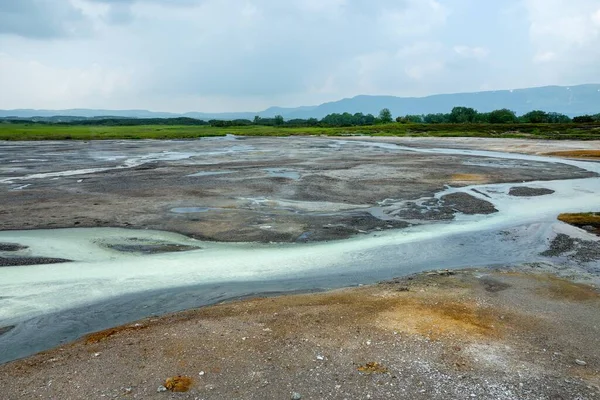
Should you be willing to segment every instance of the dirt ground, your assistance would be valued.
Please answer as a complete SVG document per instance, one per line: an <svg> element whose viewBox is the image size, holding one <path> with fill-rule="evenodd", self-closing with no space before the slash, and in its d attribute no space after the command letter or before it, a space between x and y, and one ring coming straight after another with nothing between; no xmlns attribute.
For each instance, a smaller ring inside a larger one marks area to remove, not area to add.
<svg viewBox="0 0 600 400"><path fill-rule="evenodd" d="M600 399L600 274L597 269L598 242L581 240L562 234L549 244L552 257L562 256L562 264L539 263L492 269L474 269L423 273L378 284L319 293L246 299L144 320L92 334L76 342L20 360L0 365L0 399L7 399L516 399ZM457 210L464 213L495 213L492 203L463 194L425 203L436 212L423 213L410 201L431 197L446 186L588 177L590 173L569 166L528 161L482 159L478 157L412 153L351 142L377 140L418 147L461 148L543 154L551 152L599 149L600 142L555 142L469 138L407 138L347 139L347 144L324 138L230 138L214 140L182 141L0 143L0 230L99 226L147 228L179 232L199 238L223 241L314 241L345 238L360 233L453 217ZM378 215L378 207L385 201L403 205L393 222ZM539 188L520 188L524 195L540 195ZM582 263L590 269L569 268ZM188 390L173 394L172 388Z"/></svg>
<svg viewBox="0 0 600 400"><path fill-rule="evenodd" d="M123 227L172 231L200 239L221 241L294 242L340 239L376 230L395 229L430 220L453 218L454 212L475 213L490 209L489 205L475 204L470 196L452 199L450 204L434 204L436 211L421 218L422 211L405 204L396 214L405 218L382 218L379 206L384 202L406 202L431 197L447 186L589 177L590 173L571 166L526 161L493 159L476 157L418 153L371 146L356 141L321 138L225 138L182 141L21 142L0 144L0 230L82 227ZM362 141L386 141L418 147L431 146L532 152L600 146L597 142L554 142L484 139L358 138Z"/></svg>
<svg viewBox="0 0 600 400"><path fill-rule="evenodd" d="M375 285L323 293L237 301L163 317L144 320L131 325L91 335L78 342L22 360L0 366L0 385L3 400L32 398L55 399L290 399L295 398L308 399L592 399L600 397L600 312L600 295L595 288L536 271L536 266L525 266L520 269L444 271L421 274ZM168 377L191 377L189 392L172 393L161 387Z"/></svg>
<svg viewBox="0 0 600 400"><path fill-rule="evenodd" d="M579 141L575 140L546 140L491 138L463 137L450 138L430 137L361 137L359 138L343 138L352 140L371 141L395 143L407 146L424 147L453 148L507 152L537 155L545 155L552 154L569 157L593 154L600 150L600 140ZM577 152L574 154L566 152Z"/></svg>

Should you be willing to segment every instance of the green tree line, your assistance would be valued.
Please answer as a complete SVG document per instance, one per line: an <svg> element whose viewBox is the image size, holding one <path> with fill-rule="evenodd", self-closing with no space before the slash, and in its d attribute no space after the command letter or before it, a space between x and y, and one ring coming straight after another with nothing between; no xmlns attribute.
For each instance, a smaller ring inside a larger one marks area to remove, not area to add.
<svg viewBox="0 0 600 400"><path fill-rule="evenodd" d="M466 107L454 107L450 113L443 113L399 116L394 120L398 123L433 124L501 124L530 123L535 124L594 123L600 123L600 114L579 116L572 118L564 114L535 110L519 116L514 112L508 109L501 109L482 113L472 108ZM328 127L362 126L393 123L394 119L389 109L383 108L377 116L371 114L355 113L331 113L319 120L315 118L303 119L291 119L286 121L281 115L273 118L263 118L256 116L253 121L248 120L226 121L208 121L212 126L231 126L235 124L246 125L305 127L319 126Z"/></svg>
<svg viewBox="0 0 600 400"><path fill-rule="evenodd" d="M519 116L514 112L508 109L501 109L488 112L480 112L470 107L454 107L450 113L437 113L399 116L394 119L390 110L386 108L382 109L378 115L358 113L331 113L320 119L315 118L286 120L280 115L270 118L255 116L253 120L247 119L223 120L214 119L207 121L188 117L170 118L121 118L117 117L78 119L67 121L54 119L60 117L40 118L4 118L0 120L9 123L26 124L32 122L46 124L85 126L128 126L151 125L182 125L186 126L207 125L219 127L252 126L250 125L284 127L339 127L362 126L395 123L408 124L537 124L600 123L600 114L579 116L572 118L564 114L535 110Z"/></svg>

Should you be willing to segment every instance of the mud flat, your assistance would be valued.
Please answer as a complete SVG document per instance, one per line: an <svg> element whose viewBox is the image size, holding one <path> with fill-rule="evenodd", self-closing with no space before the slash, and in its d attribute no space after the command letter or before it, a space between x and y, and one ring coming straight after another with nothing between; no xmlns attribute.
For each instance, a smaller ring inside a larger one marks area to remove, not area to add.
<svg viewBox="0 0 600 400"><path fill-rule="evenodd" d="M461 140L400 140L386 139L335 140L323 138L226 138L179 141L8 142L0 143L0 230L39 229L81 227L120 227L161 230L181 233L199 239L232 242L299 242L343 239L360 233L407 227L417 220L452 219L455 210L438 205L439 213L431 212L433 207L418 207L419 214L428 214L423 218L414 218L414 211L406 218L388 217L415 208L403 203L432 199L448 185L458 187L476 184L554 180L590 177L594 174L571 165L519 159L505 159L478 155L476 149L532 150L543 147L574 146L573 142L551 144L533 141ZM461 154L413 151L434 146L472 148L474 152ZM472 200L463 195L457 209L468 208ZM392 202L399 204L396 210L388 204Z"/></svg>

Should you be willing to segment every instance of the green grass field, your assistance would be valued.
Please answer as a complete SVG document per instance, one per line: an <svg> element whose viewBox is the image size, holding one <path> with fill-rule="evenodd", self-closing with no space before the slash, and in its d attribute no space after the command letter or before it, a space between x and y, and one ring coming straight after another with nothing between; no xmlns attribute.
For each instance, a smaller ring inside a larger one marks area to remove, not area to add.
<svg viewBox="0 0 600 400"><path fill-rule="evenodd" d="M96 140L119 139L185 139L218 136L229 134L244 136L271 136L316 135L339 136L344 135L397 136L469 137L534 138L540 139L585 140L600 139L600 124L508 124L504 125L482 124L405 124L394 123L383 125L347 127L279 127L257 126L229 127L149 125L131 126L90 126L47 124L22 124L0 123L0 140Z"/></svg>

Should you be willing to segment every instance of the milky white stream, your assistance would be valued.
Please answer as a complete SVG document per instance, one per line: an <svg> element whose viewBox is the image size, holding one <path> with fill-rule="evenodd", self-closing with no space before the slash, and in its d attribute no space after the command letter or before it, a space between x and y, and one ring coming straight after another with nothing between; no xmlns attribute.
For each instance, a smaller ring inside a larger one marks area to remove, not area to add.
<svg viewBox="0 0 600 400"><path fill-rule="evenodd" d="M387 268L385 275L399 275L419 269L453 267L476 262L482 265L504 262L530 261L546 243L558 213L596 210L600 204L600 177L580 179L532 182L524 183L477 185L459 188L449 188L436 197L455 192L465 192L493 203L499 212L489 215L457 216L456 220L422 225L400 230L364 235L341 241L300 244L255 244L247 243L229 244L198 241L173 233L144 230L132 230L105 228L16 231L0 231L0 242L19 243L30 247L18 254L73 259L71 263L0 268L0 327L21 322L34 317L96 303L124 295L204 284L217 284L223 282L250 282L313 277L329 275L334 281L336 274L371 277L369 271ZM567 164L600 174L600 163L588 162L509 153L448 149L418 149L384 143L360 142L365 146L378 146L386 149L438 154L462 155ZM100 242L108 240L117 241L127 238L145 238L201 247L196 251L148 255L127 254L103 247ZM528 198L508 196L509 187L519 186L551 188L555 194ZM505 249L497 244L497 231L519 227L522 236L521 243L506 244ZM143 161L138 158L125 165L139 165ZM28 176L18 180L30 180L38 177ZM491 243L498 248L483 249ZM351 142L339 141L341 146Z"/></svg>

